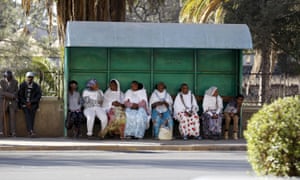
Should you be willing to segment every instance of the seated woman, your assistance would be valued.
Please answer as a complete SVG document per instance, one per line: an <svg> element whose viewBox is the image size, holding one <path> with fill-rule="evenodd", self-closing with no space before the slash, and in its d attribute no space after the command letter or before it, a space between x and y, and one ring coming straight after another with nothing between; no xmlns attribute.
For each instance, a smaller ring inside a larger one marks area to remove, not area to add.
<svg viewBox="0 0 300 180"><path fill-rule="evenodd" d="M148 102L147 97L146 90L144 89L142 84L136 81L132 81L131 85L131 89L127 90L126 94L125 92L125 97L124 102L126 109L126 123L124 135L129 138L129 137L133 137L138 138L140 139L144 137L145 130L148 128L148 123L149 119L148 114Z"/></svg>
<svg viewBox="0 0 300 180"><path fill-rule="evenodd" d="M104 94L104 98L103 107L105 108L108 115L108 124L106 128L105 129L105 134L108 132L112 134L119 134L121 139L125 138L124 137L124 132L126 120L125 110L124 101L124 94L120 89L120 85L118 80L114 79L113 78L110 82L109 87Z"/></svg>
<svg viewBox="0 0 300 180"><path fill-rule="evenodd" d="M155 139L158 139L159 131L160 127L166 128L170 131L171 135L173 131L173 120L171 115L173 102L172 98L166 90L166 85L162 82L161 82L156 85L156 88L152 94L149 101L150 106L151 110L151 114L153 125L153 135Z"/></svg>
<svg viewBox="0 0 300 180"><path fill-rule="evenodd" d="M203 101L203 125L204 135L207 139L208 138L212 136L216 136L218 137L221 135L222 117L223 101L221 97L219 96L218 92L217 87L213 86L206 90Z"/></svg>
<svg viewBox="0 0 300 180"><path fill-rule="evenodd" d="M86 116L87 120L87 136L90 137L93 135L93 129L96 115L101 122L101 128L100 132L105 129L105 128L107 124L107 116L105 111L103 107L102 109L103 98L104 100L103 93L99 88L97 81L94 79L90 79L87 84L87 88L83 91L82 95L84 102L84 115ZM102 138L104 137L103 135Z"/></svg>
<svg viewBox="0 0 300 180"><path fill-rule="evenodd" d="M188 136L193 136L197 139L202 139L200 135L200 128L199 117L197 113L199 109L196 98L195 97L189 89L188 85L184 83L181 86L180 91L177 95L174 102L174 118L179 121L179 130L184 139L184 140L188 140Z"/></svg>
<svg viewBox="0 0 300 180"><path fill-rule="evenodd" d="M78 138L81 132L80 133L81 127L82 122L83 124L84 118L81 108L82 106L82 101L80 93L78 91L78 85L77 81L73 80L72 79L69 83L68 92L68 114L66 124L66 128L73 131L73 137Z"/></svg>

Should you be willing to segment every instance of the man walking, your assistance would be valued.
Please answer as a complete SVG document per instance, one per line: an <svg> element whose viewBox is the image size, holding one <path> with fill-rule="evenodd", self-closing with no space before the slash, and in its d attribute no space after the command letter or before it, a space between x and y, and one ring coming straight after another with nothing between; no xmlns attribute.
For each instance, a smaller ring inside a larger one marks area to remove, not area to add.
<svg viewBox="0 0 300 180"><path fill-rule="evenodd" d="M40 100L42 95L40 86L36 83L33 81L34 77L34 73L32 72L27 72L26 75L26 80L22 83L20 85L18 94L19 104L22 109L23 109L25 116L26 124L29 138L30 137L32 137L36 136L36 135L33 129L34 129L34 121L37 108L38 110Z"/></svg>
<svg viewBox="0 0 300 180"><path fill-rule="evenodd" d="M10 133L9 135L13 137L17 136L16 135L16 121L17 101L18 85L18 81L14 79L12 72L10 70L6 70L4 74L4 78L0 80L0 136L6 135L7 137L8 133L8 126L9 128Z"/></svg>

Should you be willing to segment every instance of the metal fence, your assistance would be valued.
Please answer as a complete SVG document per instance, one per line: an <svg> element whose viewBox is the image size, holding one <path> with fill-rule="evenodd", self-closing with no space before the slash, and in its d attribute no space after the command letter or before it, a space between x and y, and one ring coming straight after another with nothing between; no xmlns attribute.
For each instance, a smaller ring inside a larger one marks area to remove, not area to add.
<svg viewBox="0 0 300 180"><path fill-rule="evenodd" d="M275 100L275 99L282 98L288 96L298 95L300 91L299 92L300 77L298 76L291 76L288 74L268 74L254 73L250 73L248 74L244 74L243 77L243 94L245 97L245 104L252 105L261 105L262 103L262 77L265 76L269 76L270 82L269 97L265 97L265 99L269 100L271 102Z"/></svg>
<svg viewBox="0 0 300 180"><path fill-rule="evenodd" d="M35 75L34 81L38 83L41 87L43 96L53 96L59 98L59 99L62 98L63 88L63 73L62 73L58 71L34 71ZM19 83L23 82L25 79L25 73L27 72L19 71L18 72L14 72L14 73L16 80L18 80Z"/></svg>

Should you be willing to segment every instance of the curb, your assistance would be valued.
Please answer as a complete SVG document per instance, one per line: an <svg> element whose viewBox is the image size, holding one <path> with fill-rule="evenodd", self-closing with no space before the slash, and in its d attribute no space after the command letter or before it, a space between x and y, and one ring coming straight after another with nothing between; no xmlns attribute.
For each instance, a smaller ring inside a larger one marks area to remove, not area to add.
<svg viewBox="0 0 300 180"><path fill-rule="evenodd" d="M142 151L246 151L247 149L246 145L153 145L149 146L129 145L124 146L120 145L109 145L75 146L24 146L20 145L12 146L6 145L4 146L0 146L0 151L45 151L76 150L84 150L107 151Z"/></svg>
<svg viewBox="0 0 300 180"><path fill-rule="evenodd" d="M113 151L131 151L135 152L140 151L247 151L247 142L243 139L236 141L232 140L227 141L201 140L202 141L194 140L184 141L180 140L162 141L144 139L135 141L131 140L119 141L121 140L96 140L76 139L76 140L68 138L14 138L16 139L8 138L0 139L0 151L60 151L67 150L65 151L76 150Z"/></svg>

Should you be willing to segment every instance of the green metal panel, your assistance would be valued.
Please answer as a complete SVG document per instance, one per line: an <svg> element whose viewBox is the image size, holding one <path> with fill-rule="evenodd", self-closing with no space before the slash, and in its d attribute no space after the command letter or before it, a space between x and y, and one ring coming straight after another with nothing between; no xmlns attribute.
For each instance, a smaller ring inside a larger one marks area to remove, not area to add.
<svg viewBox="0 0 300 180"><path fill-rule="evenodd" d="M239 73L239 62L238 51L234 50L198 50L197 53L197 81L199 89L199 94L204 95L206 89L207 89L211 86L218 86L220 95L225 96L233 96L237 94L239 90L239 77L238 79Z"/></svg>
<svg viewBox="0 0 300 180"><path fill-rule="evenodd" d="M151 50L149 49L137 49L123 48L125 49L119 48L121 49L111 49L110 51L111 65L111 70L114 71L149 71L150 69L150 64Z"/></svg>
<svg viewBox="0 0 300 180"><path fill-rule="evenodd" d="M235 64L237 62L236 59L236 54L234 50L198 50L198 55L199 59L198 60L197 71L203 72L207 71L212 72L223 72L221 71L230 72L234 72L236 71Z"/></svg>
<svg viewBox="0 0 300 180"><path fill-rule="evenodd" d="M154 71L167 71L186 72L193 72L194 67L193 60L194 56L193 55L193 50L191 49L155 49L154 52Z"/></svg>
<svg viewBox="0 0 300 180"><path fill-rule="evenodd" d="M167 85L169 91L172 95L176 95L182 83L187 83L192 91L194 87L194 57L192 49L154 49L153 54L154 59L153 68L153 85L161 81Z"/></svg>
<svg viewBox="0 0 300 180"><path fill-rule="evenodd" d="M70 48L70 52L69 57L70 55L71 62L69 65L70 70L73 70L78 69L82 71L83 70L106 70L107 68L107 49L103 48L96 48L92 47L88 48L76 48L72 47L74 48Z"/></svg>
<svg viewBox="0 0 300 180"><path fill-rule="evenodd" d="M213 74L199 74L197 78L199 89L198 93L197 91L196 93L203 96L205 92L205 90L212 86L214 86L218 87L219 94L222 96L235 96L237 92L236 91L237 88L236 87L235 75L231 75Z"/></svg>
<svg viewBox="0 0 300 180"><path fill-rule="evenodd" d="M84 88L87 80L94 78L98 80L102 90L107 89L109 79L115 78L120 81L122 90L125 91L130 87L130 81L135 80L142 82L147 90L148 94L152 92L154 85L158 82L163 81L167 85L168 89L172 95L176 95L181 84L186 82L192 91L197 95L203 95L206 89L212 86L218 86L221 95L226 96L234 96L240 91L240 71L241 61L240 51L236 50L219 50L171 49L131 48L114 48L110 49L98 48L68 48L66 57L68 57L67 61L68 80L74 79L78 81L80 90Z"/></svg>
<svg viewBox="0 0 300 180"><path fill-rule="evenodd" d="M64 56L64 110L65 108L64 114L64 118L62 124L64 127L64 120L67 119L68 107L68 89L69 73L69 66L70 62L69 64L70 59L69 56L70 52L70 48L65 48L64 51L65 49ZM66 137L67 133L67 129L64 128L64 134Z"/></svg>

